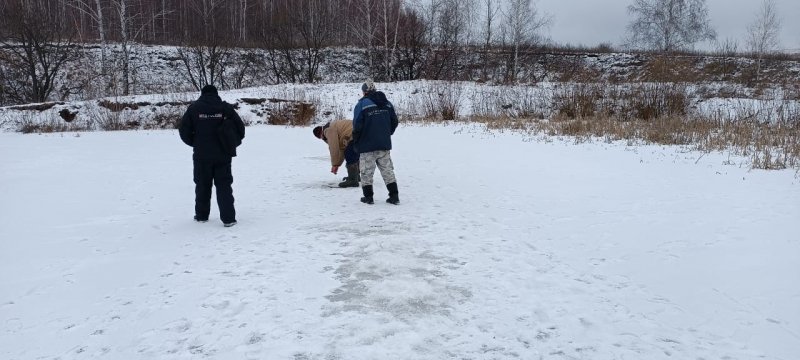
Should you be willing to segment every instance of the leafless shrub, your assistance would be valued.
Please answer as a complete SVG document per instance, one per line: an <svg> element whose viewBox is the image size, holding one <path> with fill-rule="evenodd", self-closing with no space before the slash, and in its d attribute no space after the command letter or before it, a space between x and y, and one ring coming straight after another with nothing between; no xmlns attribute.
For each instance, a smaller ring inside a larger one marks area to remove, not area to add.
<svg viewBox="0 0 800 360"><path fill-rule="evenodd" d="M504 96L501 95L501 91L499 87L479 87L472 95L471 103L472 105L472 110L471 112L474 117L489 117L487 118L495 117L500 113L500 109L498 109L498 102L502 108L502 106L506 106L510 107L511 105L502 104L505 100Z"/></svg>
<svg viewBox="0 0 800 360"><path fill-rule="evenodd" d="M436 83L429 86L424 92L425 100L424 106L425 112L425 117L434 120L448 121L458 119L459 115L459 111L463 89L461 84L453 82Z"/></svg>
<svg viewBox="0 0 800 360"><path fill-rule="evenodd" d="M107 99L103 99L98 101L98 105L108 109L113 112L119 112L127 109L136 110L140 108L140 104L134 103L128 103L124 102L112 101ZM145 106L150 104L148 102Z"/></svg>
<svg viewBox="0 0 800 360"><path fill-rule="evenodd" d="M783 98L786 100L796 100L794 101L800 100L800 84L796 83L792 84L788 84L788 85L784 87L784 94Z"/></svg>
<svg viewBox="0 0 800 360"><path fill-rule="evenodd" d="M750 96L745 88L733 85L725 84L712 86L708 85L699 85L693 94L700 99L723 98L744 98Z"/></svg>
<svg viewBox="0 0 800 360"><path fill-rule="evenodd" d="M523 119L535 118L544 119L549 112L549 102L533 90L533 87L526 87L499 86L497 87L478 87L476 91L470 95L470 103L472 108L471 115L472 119L486 119L525 118Z"/></svg>
<svg viewBox="0 0 800 360"><path fill-rule="evenodd" d="M656 119L664 117L684 116L687 114L690 104L690 99L685 85L670 83L648 83L639 85L634 87L624 105L626 108L621 111L622 114L627 114L633 118L645 120Z"/></svg>
<svg viewBox="0 0 800 360"><path fill-rule="evenodd" d="M528 119L545 119L551 112L551 103L544 93L542 89L530 86L523 86L521 87L501 87L500 93L496 96L486 98L486 100L493 101L495 110L504 116L511 118Z"/></svg>
<svg viewBox="0 0 800 360"><path fill-rule="evenodd" d="M276 125L301 126L306 126L310 124L314 116L316 109L314 105L310 103L299 102L274 99L273 105L271 108L269 116L269 124Z"/></svg>
<svg viewBox="0 0 800 360"><path fill-rule="evenodd" d="M392 101L398 115L399 120L402 122L413 122L423 124L434 121L438 121L435 114L430 114L428 95L424 90L416 89L406 97L400 97Z"/></svg>
<svg viewBox="0 0 800 360"><path fill-rule="evenodd" d="M318 96L308 96L306 92L301 89L285 89L275 97L269 97L263 104L265 113L267 113L268 123L273 125L306 126L311 124L317 115L317 111L320 107L321 101Z"/></svg>
<svg viewBox="0 0 800 360"><path fill-rule="evenodd" d="M554 114L545 120L526 120L510 117L487 100L473 105L473 110L479 109L470 120L484 124L490 129L521 131L528 134L572 137L577 143L597 139L605 141L625 141L630 144L648 143L685 146L702 151L723 151L749 159L753 168L766 169L800 168L800 102L793 100L733 100L717 99L705 110L691 111L689 91L685 85L656 83L622 86L579 84L564 85L553 90L553 102ZM485 93L485 97L503 98L497 93ZM709 112L714 106L725 111ZM769 96L781 95L777 92Z"/></svg>
<svg viewBox="0 0 800 360"><path fill-rule="evenodd" d="M549 74L554 74L555 78L560 82L592 82L602 77L601 72L597 69L588 66L583 54L570 55L562 53L552 56L547 56L545 61L542 65L545 72Z"/></svg>
<svg viewBox="0 0 800 360"><path fill-rule="evenodd" d="M28 111L22 111L14 116L17 127L17 131L25 134L32 133L48 133L61 132L84 131L91 130L90 126L85 122L68 122L53 113L35 113Z"/></svg>
<svg viewBox="0 0 800 360"><path fill-rule="evenodd" d="M99 130L109 131L122 130L130 130L139 128L142 122L136 119L135 119L132 111L118 110L113 110L99 102L96 104L91 102L84 105L84 111L90 123L94 124Z"/></svg>
<svg viewBox="0 0 800 360"><path fill-rule="evenodd" d="M782 123L796 123L800 122L800 102L795 100L766 100L736 99L719 104L718 109L707 116L715 121L727 123L730 122L744 122L767 123L775 124Z"/></svg>
<svg viewBox="0 0 800 360"><path fill-rule="evenodd" d="M180 124L181 118L185 110L185 107L170 105L164 105L152 107L151 118L146 121L140 121L143 129L177 129Z"/></svg>
<svg viewBox="0 0 800 360"><path fill-rule="evenodd" d="M570 84L556 88L553 95L553 105L557 114L564 117L571 119L583 118L595 116L598 112L600 103L604 97L606 86L598 84L579 83L577 84Z"/></svg>

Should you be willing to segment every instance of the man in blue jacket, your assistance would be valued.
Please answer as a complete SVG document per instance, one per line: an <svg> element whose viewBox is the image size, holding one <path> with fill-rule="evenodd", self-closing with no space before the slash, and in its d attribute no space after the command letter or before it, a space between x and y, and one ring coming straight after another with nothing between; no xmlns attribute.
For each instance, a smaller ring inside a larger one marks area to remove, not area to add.
<svg viewBox="0 0 800 360"><path fill-rule="evenodd" d="M359 100L354 109L353 126L353 141L355 150L360 154L359 164L363 196L360 201L367 204L373 204L373 176L377 165L386 186L389 194L387 202L395 205L399 204L398 190L392 160L390 154L392 148L391 139L398 125L398 120L395 110L383 92L377 91L372 80L368 79L362 86L363 97Z"/></svg>
<svg viewBox="0 0 800 360"><path fill-rule="evenodd" d="M198 100L191 104L183 116L179 128L179 133L182 141L193 148L193 154L195 193L195 221L202 222L207 222L209 217L212 182L216 189L216 197L221 219L226 228L236 224L236 218L232 188L233 177L231 167L232 157L237 155L235 149L244 137L245 133L245 127L243 122L231 105L222 101L214 85L205 85L201 91L201 95Z"/></svg>

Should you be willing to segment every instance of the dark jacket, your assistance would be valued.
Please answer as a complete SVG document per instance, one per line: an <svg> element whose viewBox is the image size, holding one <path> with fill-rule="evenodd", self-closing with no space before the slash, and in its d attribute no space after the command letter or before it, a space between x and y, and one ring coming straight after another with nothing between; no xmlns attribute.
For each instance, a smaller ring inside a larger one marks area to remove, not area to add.
<svg viewBox="0 0 800 360"><path fill-rule="evenodd" d="M363 153L381 150L392 150L391 137L395 131L398 125L398 119L394 107L386 98L385 93L378 91L373 91L366 96L359 100L354 109L353 126L353 140L356 152Z"/></svg>
<svg viewBox="0 0 800 360"><path fill-rule="evenodd" d="M191 104L183 116L179 127L179 131L182 141L194 149L193 160L218 161L230 160L232 156L236 156L235 148L245 136L245 127L243 122L231 105L223 102L218 95L206 94L200 96L198 100Z"/></svg>

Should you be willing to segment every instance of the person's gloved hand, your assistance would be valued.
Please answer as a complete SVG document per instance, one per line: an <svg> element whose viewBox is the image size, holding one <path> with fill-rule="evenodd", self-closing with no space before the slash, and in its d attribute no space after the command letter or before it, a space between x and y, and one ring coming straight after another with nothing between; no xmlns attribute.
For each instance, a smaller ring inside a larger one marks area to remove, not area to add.
<svg viewBox="0 0 800 360"><path fill-rule="evenodd" d="M331 169L331 173L336 174L337 174L339 166L332 166Z"/></svg>

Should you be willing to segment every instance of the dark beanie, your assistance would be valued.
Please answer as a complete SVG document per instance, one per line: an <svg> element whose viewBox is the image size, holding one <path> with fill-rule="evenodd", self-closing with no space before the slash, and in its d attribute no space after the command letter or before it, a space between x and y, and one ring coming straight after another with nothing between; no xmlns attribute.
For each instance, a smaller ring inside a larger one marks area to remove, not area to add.
<svg viewBox="0 0 800 360"><path fill-rule="evenodd" d="M322 126L317 126L313 128L313 132L314 136L318 138L322 138L323 128Z"/></svg>
<svg viewBox="0 0 800 360"><path fill-rule="evenodd" d="M217 95L218 93L218 91L216 87L212 85L205 85L201 90L201 95Z"/></svg>
<svg viewBox="0 0 800 360"><path fill-rule="evenodd" d="M375 84L374 83L372 79L368 79L362 84L361 89L363 93L368 93L376 90Z"/></svg>

